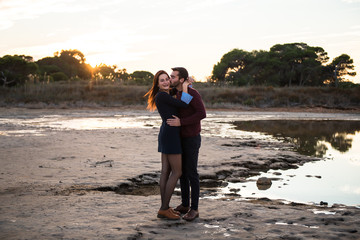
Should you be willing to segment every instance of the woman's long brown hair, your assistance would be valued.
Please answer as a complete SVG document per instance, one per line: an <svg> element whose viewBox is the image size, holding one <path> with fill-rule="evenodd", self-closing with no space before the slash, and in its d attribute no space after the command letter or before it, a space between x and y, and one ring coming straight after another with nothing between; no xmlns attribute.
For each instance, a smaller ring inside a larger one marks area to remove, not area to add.
<svg viewBox="0 0 360 240"><path fill-rule="evenodd" d="M148 97L148 101L147 99L148 104L147 109L151 111L153 111L156 109L155 98L156 95L159 91L158 83L160 75L165 74L169 77L169 76L166 71L162 70L161 70L157 72L154 77L152 86L150 90L144 95L144 97Z"/></svg>

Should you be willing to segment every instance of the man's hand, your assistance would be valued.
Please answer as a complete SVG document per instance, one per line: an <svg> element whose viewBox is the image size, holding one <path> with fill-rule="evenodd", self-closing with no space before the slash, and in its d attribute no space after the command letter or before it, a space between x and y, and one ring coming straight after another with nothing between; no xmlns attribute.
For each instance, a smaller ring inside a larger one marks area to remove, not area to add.
<svg viewBox="0 0 360 240"><path fill-rule="evenodd" d="M181 124L180 120L177 116L173 115L171 116L174 118L171 118L167 119L167 124L171 126L181 126Z"/></svg>
<svg viewBox="0 0 360 240"><path fill-rule="evenodd" d="M193 77L189 76L187 80L188 81L190 85L194 82L195 82L195 79Z"/></svg>

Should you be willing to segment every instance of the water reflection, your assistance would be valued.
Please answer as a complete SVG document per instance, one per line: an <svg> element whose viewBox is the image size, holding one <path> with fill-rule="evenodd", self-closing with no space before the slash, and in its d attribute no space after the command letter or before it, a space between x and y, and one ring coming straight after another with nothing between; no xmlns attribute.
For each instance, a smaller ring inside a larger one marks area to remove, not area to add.
<svg viewBox="0 0 360 240"><path fill-rule="evenodd" d="M234 189L240 192L242 198L258 198L265 197L273 199L285 199L289 201L308 203L310 202L318 204L322 202L328 203L330 207L334 203L357 206L360 206L360 177L359 173L360 169L360 121L324 120L276 120L234 121L235 129L248 132L258 132L277 139L294 143L296 151L302 154L320 157L324 160L322 161L309 162L296 169L282 170L271 170L262 173L258 176L247 178L248 182L242 183L230 182L228 186L222 189L223 193L228 194ZM267 190L259 189L255 182L262 178L272 179L272 185Z"/></svg>
<svg viewBox="0 0 360 240"><path fill-rule="evenodd" d="M352 146L352 136L355 132L360 130L360 121L347 121L333 120L323 121L309 120L305 121L289 120L259 120L255 121L234 121L235 129L252 132L259 132L271 135L278 139L293 143L297 152L301 154L322 157L324 156L328 148L326 143L329 143L332 147L340 152L347 152Z"/></svg>

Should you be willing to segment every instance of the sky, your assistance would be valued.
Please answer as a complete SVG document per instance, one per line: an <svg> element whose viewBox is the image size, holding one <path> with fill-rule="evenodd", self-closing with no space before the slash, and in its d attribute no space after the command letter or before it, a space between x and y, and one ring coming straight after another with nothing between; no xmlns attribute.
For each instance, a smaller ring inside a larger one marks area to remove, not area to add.
<svg viewBox="0 0 360 240"><path fill-rule="evenodd" d="M151 71L154 75L160 68L171 73L171 67L181 66L187 68L190 74L198 80L203 81L210 76L214 65L220 61L223 55L235 48L248 51L259 50L269 50L272 45L299 42L303 42L309 45L322 47L328 54L330 60L344 53L353 59L357 76L349 79L360 84L360 0L199 0L195 1L185 0L37 0L0 0L0 57L6 55L23 54L31 56L36 60L53 55L57 51L73 49L79 50L85 55L86 61L94 67L99 64L116 65L121 69L126 68L128 73L138 70Z"/></svg>

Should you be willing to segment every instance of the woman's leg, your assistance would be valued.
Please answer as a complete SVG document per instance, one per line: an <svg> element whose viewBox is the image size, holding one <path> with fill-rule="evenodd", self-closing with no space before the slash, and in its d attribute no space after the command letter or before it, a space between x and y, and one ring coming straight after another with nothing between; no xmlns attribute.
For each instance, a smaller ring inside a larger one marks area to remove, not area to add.
<svg viewBox="0 0 360 240"><path fill-rule="evenodd" d="M162 203L162 209L168 209L169 207L169 203L175 188L176 184L182 173L182 169L181 154L167 154L167 159L171 169L171 173L169 177L165 187L164 200Z"/></svg>
<svg viewBox="0 0 360 240"><path fill-rule="evenodd" d="M162 165L161 169L160 184L161 202L161 208L159 209L165 210L168 208L164 208L164 200L166 185L168 181L171 170L170 165L168 161L167 154L162 153L161 158Z"/></svg>

